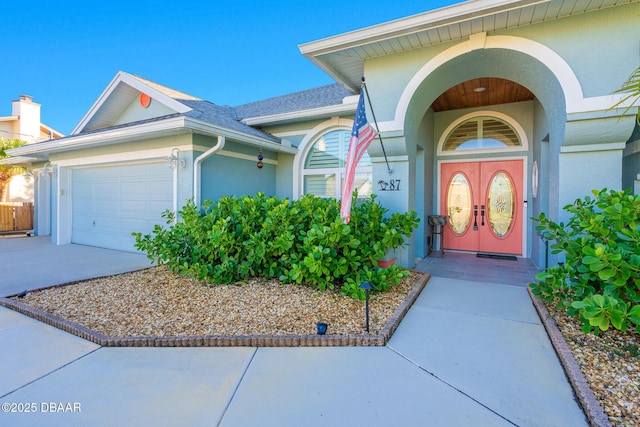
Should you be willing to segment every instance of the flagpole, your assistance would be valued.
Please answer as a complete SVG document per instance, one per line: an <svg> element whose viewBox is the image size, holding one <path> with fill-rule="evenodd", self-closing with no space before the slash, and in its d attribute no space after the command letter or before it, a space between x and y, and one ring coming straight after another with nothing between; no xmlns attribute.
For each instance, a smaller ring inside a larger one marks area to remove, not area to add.
<svg viewBox="0 0 640 427"><path fill-rule="evenodd" d="M373 108L370 99L367 87L366 86L365 79L364 75L361 79L362 83L362 88L364 88L366 96L369 106L375 125L378 136L382 149L385 160L388 170L389 175L391 175L392 171L389 164L386 153L380 133L379 129Z"/></svg>

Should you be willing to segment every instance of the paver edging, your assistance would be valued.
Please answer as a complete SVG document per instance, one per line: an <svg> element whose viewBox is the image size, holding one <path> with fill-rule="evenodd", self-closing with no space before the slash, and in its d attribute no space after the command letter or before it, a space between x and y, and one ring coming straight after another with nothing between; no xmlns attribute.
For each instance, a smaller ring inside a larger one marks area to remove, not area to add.
<svg viewBox="0 0 640 427"><path fill-rule="evenodd" d="M532 293L531 288L527 285L527 290L534 306L536 309L563 367L571 385L588 420L591 426L598 427L611 427L611 423L595 395L591 389L586 378L582 372L567 344L555 321L550 315L545 305L537 296Z"/></svg>
<svg viewBox="0 0 640 427"><path fill-rule="evenodd" d="M0 298L0 305L87 340L104 347L236 347L240 346L259 347L304 347L337 346L384 346L388 342L400 323L431 277L430 273L418 272L422 275L413 286L410 292L384 327L379 334L325 335L263 335L241 336L212 335L198 336L130 337L111 337L92 330L79 324L50 314L42 310L12 299L18 295ZM68 283L32 290L37 291L75 284L82 281L76 281Z"/></svg>

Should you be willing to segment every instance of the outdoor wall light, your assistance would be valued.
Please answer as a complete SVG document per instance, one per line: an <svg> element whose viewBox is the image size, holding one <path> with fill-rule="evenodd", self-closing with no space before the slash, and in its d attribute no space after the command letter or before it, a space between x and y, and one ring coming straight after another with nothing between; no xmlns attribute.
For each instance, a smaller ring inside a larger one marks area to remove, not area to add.
<svg viewBox="0 0 640 427"><path fill-rule="evenodd" d="M186 164L184 159L180 159L179 156L180 150L177 148L173 148L170 155L166 156L164 160L167 160L168 164L171 169L175 169L179 163L180 167L181 168L185 168Z"/></svg>
<svg viewBox="0 0 640 427"><path fill-rule="evenodd" d="M364 281L359 287L360 289L364 289L365 290L366 298L365 303L366 323L366 332L369 333L369 291L375 288L367 281Z"/></svg>
<svg viewBox="0 0 640 427"><path fill-rule="evenodd" d="M39 177L43 177L46 175L51 176L53 173L53 168L50 162L48 162L44 164L44 166L38 171L38 175Z"/></svg>

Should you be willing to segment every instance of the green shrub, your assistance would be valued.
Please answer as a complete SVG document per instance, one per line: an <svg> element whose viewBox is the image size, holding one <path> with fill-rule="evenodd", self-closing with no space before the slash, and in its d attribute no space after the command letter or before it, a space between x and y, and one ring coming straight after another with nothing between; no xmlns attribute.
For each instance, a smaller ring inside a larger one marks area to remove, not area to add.
<svg viewBox="0 0 640 427"><path fill-rule="evenodd" d="M626 330L628 321L636 325L636 330L640 332L640 237L640 195L630 195L630 190L620 191L593 190L595 198L587 197L577 200L571 205L566 206L564 210L573 214L566 224L553 222L543 214L533 220L541 222L536 228L546 240L553 241L552 254L565 253L565 265L549 268L535 277L540 281L530 285L533 293L548 302L555 301L567 309L569 314L580 316L585 332L607 330L610 323L617 329Z"/></svg>
<svg viewBox="0 0 640 427"><path fill-rule="evenodd" d="M163 214L168 227L156 225L151 234L132 233L136 238L135 247L146 253L151 260L167 265L172 271L212 283L231 283L258 276L279 279L286 283L308 284L321 289L333 289L337 286L345 294L362 300L365 294L358 286L364 281L369 281L379 292L398 282L408 273L398 266L385 269L378 268L376 262L390 250L400 247L417 226L419 220L415 212L387 215L388 211L375 201L375 195L359 204L354 200L350 224L346 225L340 216L340 205L336 200L317 198L309 194L296 201L282 200L259 193L254 197L223 197L215 203L206 201L200 210L190 201L179 212L180 222L174 223L174 214L168 211Z"/></svg>
<svg viewBox="0 0 640 427"><path fill-rule="evenodd" d="M627 320L635 324L638 331L640 332L640 305L636 305L629 311L630 304L619 301L614 297L607 295L594 294L580 301L574 301L571 305L571 307L578 310L583 321L583 325L582 330L587 333L594 329L597 333L601 330L606 332L611 324L617 329L622 330L626 330L626 324Z"/></svg>

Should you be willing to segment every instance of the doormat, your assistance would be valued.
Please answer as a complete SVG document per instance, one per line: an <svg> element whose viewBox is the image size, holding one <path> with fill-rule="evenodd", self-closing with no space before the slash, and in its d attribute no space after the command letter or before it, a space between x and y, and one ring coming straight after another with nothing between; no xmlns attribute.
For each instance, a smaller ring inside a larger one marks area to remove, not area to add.
<svg viewBox="0 0 640 427"><path fill-rule="evenodd" d="M516 256L508 255L495 254L485 253L477 253L477 257L482 258L486 258L499 259L517 261L517 257Z"/></svg>

